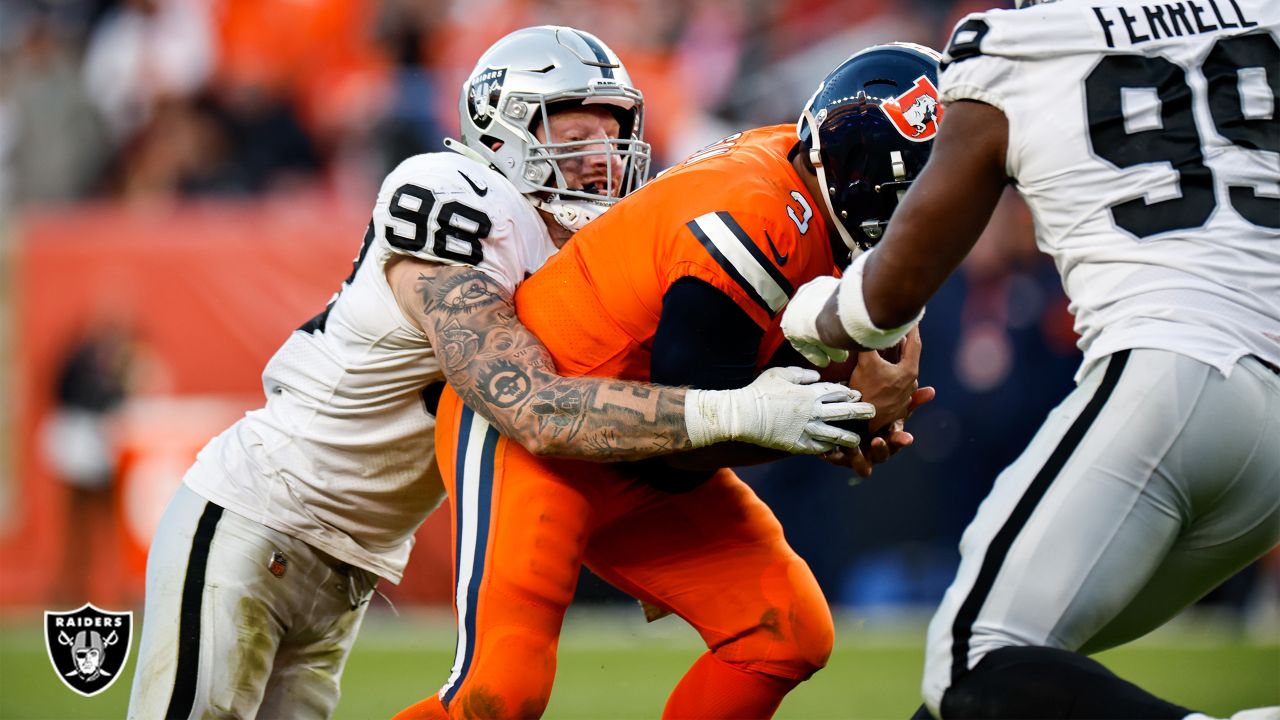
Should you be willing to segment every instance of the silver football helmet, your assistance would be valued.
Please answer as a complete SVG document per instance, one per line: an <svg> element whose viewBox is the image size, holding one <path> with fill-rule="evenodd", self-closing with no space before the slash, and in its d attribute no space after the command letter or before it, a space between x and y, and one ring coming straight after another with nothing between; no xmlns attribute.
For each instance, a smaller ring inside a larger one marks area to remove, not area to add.
<svg viewBox="0 0 1280 720"><path fill-rule="evenodd" d="M563 226L575 231L647 180L651 148L643 140L643 98L615 53L593 35L565 26L538 26L508 33L482 55L462 88L459 103L462 142L467 154L479 157L503 174L538 207L552 213ZM551 136L546 119L562 105L605 105L617 118L621 129L618 139L563 141ZM605 187L570 188L557 161L601 155L621 156L623 171L616 178L611 161ZM542 123L547 133L546 142L538 141L533 131Z"/></svg>

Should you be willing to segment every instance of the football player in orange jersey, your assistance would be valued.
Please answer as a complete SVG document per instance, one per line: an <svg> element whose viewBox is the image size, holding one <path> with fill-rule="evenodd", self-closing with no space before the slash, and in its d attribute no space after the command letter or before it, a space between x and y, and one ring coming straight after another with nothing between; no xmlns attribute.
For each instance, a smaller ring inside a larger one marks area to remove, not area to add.
<svg viewBox="0 0 1280 720"><path fill-rule="evenodd" d="M453 514L458 641L455 663L443 688L398 717L538 717L550 699L560 627L584 562L601 577L654 608L678 614L696 628L710 648L686 674L667 701L664 717L740 718L770 717L789 690L824 666L833 644L830 610L809 567L787 544L773 512L726 466L778 458L742 448L679 453L657 461L610 465L538 458L503 436L447 389L437 411L439 456ZM584 228L516 293L518 317L547 345L559 372L709 388L740 387L756 376L782 346L777 316L798 285L833 271L880 237L900 195L926 161L941 111L936 101L937 53L917 45L892 44L861 51L826 77L796 126L772 126L736 134L702 150L628 197ZM852 381L878 409L870 431L891 427L933 392L916 386L919 336L911 336L897 365L864 355ZM539 401L553 406L573 399L547 392Z"/></svg>

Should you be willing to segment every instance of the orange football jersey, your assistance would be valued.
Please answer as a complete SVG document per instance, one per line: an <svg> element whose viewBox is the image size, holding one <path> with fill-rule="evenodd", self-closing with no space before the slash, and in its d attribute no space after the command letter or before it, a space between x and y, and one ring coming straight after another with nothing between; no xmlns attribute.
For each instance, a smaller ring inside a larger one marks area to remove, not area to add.
<svg viewBox="0 0 1280 720"><path fill-rule="evenodd" d="M667 288L688 275L706 282L733 298L767 334L760 356L765 361L782 341L775 322L795 288L813 278L837 272L826 227L814 200L786 156L796 142L794 126L780 125L735 134L698 152L633 193L580 231L541 269L519 287L515 300L520 320L546 344L562 374L608 376L631 380L649 380L651 342L657 329Z"/></svg>

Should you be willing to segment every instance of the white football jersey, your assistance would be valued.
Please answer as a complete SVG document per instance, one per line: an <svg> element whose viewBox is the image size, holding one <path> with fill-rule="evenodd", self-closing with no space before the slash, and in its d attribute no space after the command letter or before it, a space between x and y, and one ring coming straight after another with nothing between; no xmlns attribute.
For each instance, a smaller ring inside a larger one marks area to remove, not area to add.
<svg viewBox="0 0 1280 720"><path fill-rule="evenodd" d="M545 226L526 199L499 173L462 155L447 152L414 156L400 164L384 181L352 273L325 311L293 333L267 364L263 376L266 406L248 414L204 448L184 481L200 495L239 514L300 539L340 559L398 583L408 558L413 534L440 498L426 486L425 474L434 458L434 418L427 408L425 389L445 379L427 336L404 316L385 277L386 263L398 254L449 264L474 265L511 291L556 251Z"/></svg>
<svg viewBox="0 0 1280 720"><path fill-rule="evenodd" d="M1006 170L1033 211L1039 247L1056 259L1086 357L1081 374L1099 358L1125 348L1154 348L1185 354L1228 373L1242 355L1253 354L1280 366L1280 82L1280 3L1273 0L1065 1L1017 10L995 10L968 16L956 28L939 76L943 103L974 99L1002 109L1009 126Z"/></svg>

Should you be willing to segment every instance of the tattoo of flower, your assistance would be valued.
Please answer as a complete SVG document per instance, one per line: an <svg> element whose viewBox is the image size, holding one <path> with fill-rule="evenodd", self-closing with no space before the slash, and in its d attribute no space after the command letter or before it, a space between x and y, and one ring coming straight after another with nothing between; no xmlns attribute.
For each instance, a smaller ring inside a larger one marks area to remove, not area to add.
<svg viewBox="0 0 1280 720"><path fill-rule="evenodd" d="M467 328L460 326L456 321L452 321L440 330L437 337L442 346L437 349L443 366L452 372L464 370L479 351L480 339L478 334Z"/></svg>

